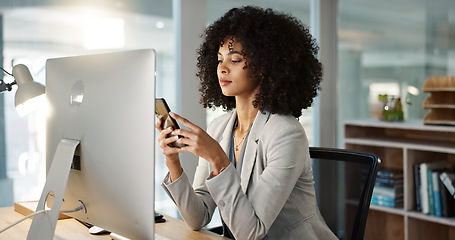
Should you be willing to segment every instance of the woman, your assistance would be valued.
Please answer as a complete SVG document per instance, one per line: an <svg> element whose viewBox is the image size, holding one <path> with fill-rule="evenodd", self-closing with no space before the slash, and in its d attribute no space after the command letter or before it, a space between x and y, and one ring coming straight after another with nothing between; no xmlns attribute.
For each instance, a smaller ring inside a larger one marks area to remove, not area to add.
<svg viewBox="0 0 455 240"><path fill-rule="evenodd" d="M337 239L324 222L316 204L308 142L304 130L297 120L303 109L309 107L317 93L322 76L321 63L315 58L318 49L307 28L291 16L255 7L233 8L206 29L203 43L198 51L198 76L201 81L201 102L204 107L222 107L229 112L213 121L206 132L186 119L174 113L170 115L190 130L163 128L159 119L156 126L160 133L158 138L169 172L163 183L163 187L176 204L184 220L192 229L197 230L209 223L216 207L219 208L226 236L234 239ZM200 157L192 188L181 166L179 156L180 152L190 152ZM181 148L171 147L172 141L188 145ZM169 133L183 137L167 137Z"/></svg>

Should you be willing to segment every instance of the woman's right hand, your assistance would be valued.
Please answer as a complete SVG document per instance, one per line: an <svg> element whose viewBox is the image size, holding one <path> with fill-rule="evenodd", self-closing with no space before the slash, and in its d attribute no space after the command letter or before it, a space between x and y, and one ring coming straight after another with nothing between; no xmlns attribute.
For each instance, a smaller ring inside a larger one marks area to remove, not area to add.
<svg viewBox="0 0 455 240"><path fill-rule="evenodd" d="M178 136L167 137L174 129L171 127L164 129L162 127L162 119L158 119L155 125L156 129L160 132L158 139L159 145L162 150L163 155L165 156L166 166L168 167L171 177L172 182L180 177L183 171L180 162L178 153L180 152L180 148L171 146L171 143L178 140Z"/></svg>

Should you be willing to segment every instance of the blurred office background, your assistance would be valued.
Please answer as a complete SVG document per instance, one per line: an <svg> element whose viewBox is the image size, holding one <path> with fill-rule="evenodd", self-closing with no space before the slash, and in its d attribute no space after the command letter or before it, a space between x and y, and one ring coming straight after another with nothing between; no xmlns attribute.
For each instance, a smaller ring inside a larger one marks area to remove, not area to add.
<svg viewBox="0 0 455 240"><path fill-rule="evenodd" d="M193 1L197 9L190 12L175 4L188 4L183 0L119 0L85 1L65 0L60 1L44 0L1 0L0 5L0 51L3 68L10 72L14 64L23 63L27 65L36 81L45 83L45 62L48 58L143 48L155 48L157 53L156 93L158 97L165 97L174 111L185 114L182 104L186 101L186 88L182 89L183 77L176 76L176 70L181 64L194 69L197 59L182 61L177 39L186 28L176 20L182 18L178 14L192 14L204 17L206 26L233 7L251 4L290 13L309 26L314 18L324 19L320 12L312 10L317 0L250 0L246 1L228 0L203 0ZM379 110L378 94L396 95L412 104L404 104L406 119L423 118L422 100L427 96L421 92L421 86L427 77L437 75L455 75L455 0L386 0L378 1L334 0L336 13L336 48L331 54L335 64L329 66L336 74L335 78L325 79L337 98L330 103L335 111L336 130L332 134L336 147L342 147L342 122L348 119L376 117ZM13 103L15 88L12 93L1 93L0 98L0 206L11 206L13 202L39 199L45 180L45 113L39 111L22 118L17 115ZM160 149L156 150L156 169L155 196L157 209L171 215L177 215L174 205L161 188L160 183L166 172ZM312 109L307 109L299 120L305 128L312 145L319 145L319 129L324 127L324 120ZM223 111L203 110L204 125ZM200 35L203 28L190 29ZM190 119L201 117L199 112L198 116L184 115ZM3 74L6 83L13 80ZM195 52L196 48L183 50Z"/></svg>

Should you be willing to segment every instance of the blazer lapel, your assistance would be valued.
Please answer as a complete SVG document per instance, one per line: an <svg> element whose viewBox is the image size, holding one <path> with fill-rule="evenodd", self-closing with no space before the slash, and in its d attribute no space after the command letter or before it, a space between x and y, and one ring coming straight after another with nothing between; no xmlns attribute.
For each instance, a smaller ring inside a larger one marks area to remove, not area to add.
<svg viewBox="0 0 455 240"><path fill-rule="evenodd" d="M232 133L232 129L236 118L236 111L235 108L232 112L230 117L228 121L220 139L218 140L220 145L226 154L227 156L229 152L229 148L230 138ZM210 172L213 170L210 164L209 163Z"/></svg>
<svg viewBox="0 0 455 240"><path fill-rule="evenodd" d="M227 155L229 150L229 145L232 132L232 128L233 128L236 117L236 110L233 110L232 114L228 121L225 129L222 135L222 137L219 141L219 143L222 148L225 152Z"/></svg>
<svg viewBox="0 0 455 240"><path fill-rule="evenodd" d="M255 164L257 158L256 154L257 154L258 141L262 133L262 130L268 119L270 114L268 111L264 114L258 111L257 115L249 134L244 156L242 169L241 176L241 186L244 193L247 193L247 190L252 173L253 168Z"/></svg>

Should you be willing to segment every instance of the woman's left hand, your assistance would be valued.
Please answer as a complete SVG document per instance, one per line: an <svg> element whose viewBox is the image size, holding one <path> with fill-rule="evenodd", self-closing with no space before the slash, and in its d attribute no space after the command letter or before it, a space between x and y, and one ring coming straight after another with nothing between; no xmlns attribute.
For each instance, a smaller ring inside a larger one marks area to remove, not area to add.
<svg viewBox="0 0 455 240"><path fill-rule="evenodd" d="M217 141L210 136L202 129L188 120L182 117L175 113L170 112L170 116L189 129L189 131L182 129L177 129L172 132L173 135L179 135L184 137L176 141L179 143L183 143L189 146L182 147L179 152L190 152L194 154L207 160L211 164L215 171L228 166L230 162L227 157L226 154Z"/></svg>

